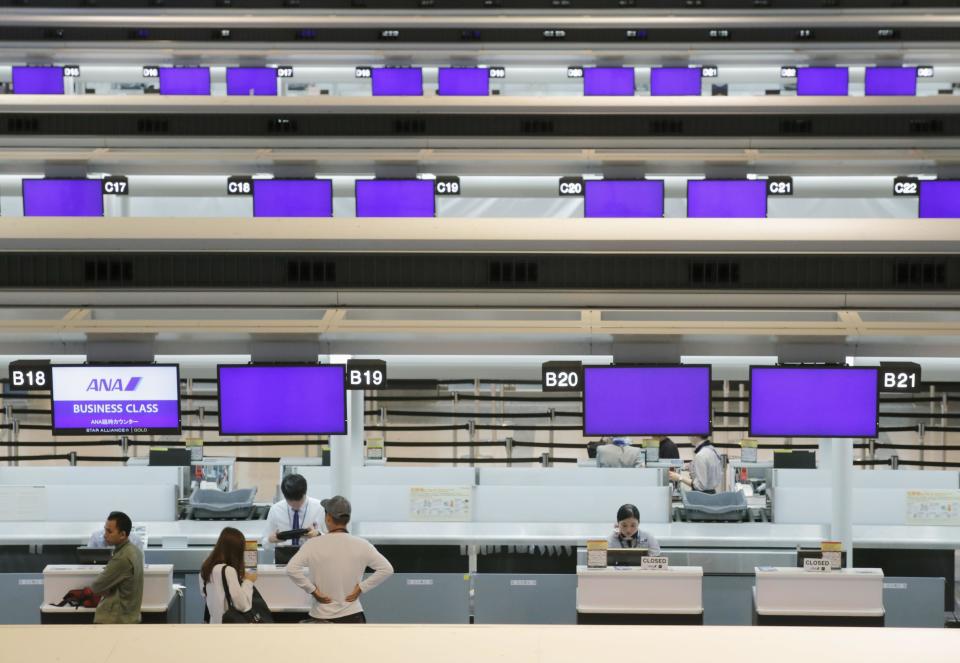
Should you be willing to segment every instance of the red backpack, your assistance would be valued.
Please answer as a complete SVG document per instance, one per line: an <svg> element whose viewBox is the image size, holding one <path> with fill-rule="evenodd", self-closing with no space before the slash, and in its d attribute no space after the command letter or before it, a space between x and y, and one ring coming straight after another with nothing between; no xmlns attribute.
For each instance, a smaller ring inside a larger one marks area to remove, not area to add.
<svg viewBox="0 0 960 663"><path fill-rule="evenodd" d="M60 603L54 604L57 607L63 607L67 605L76 608L82 607L87 608L96 608L102 599L102 594L95 593L90 587L85 587L81 589L73 589L68 591L64 596Z"/></svg>

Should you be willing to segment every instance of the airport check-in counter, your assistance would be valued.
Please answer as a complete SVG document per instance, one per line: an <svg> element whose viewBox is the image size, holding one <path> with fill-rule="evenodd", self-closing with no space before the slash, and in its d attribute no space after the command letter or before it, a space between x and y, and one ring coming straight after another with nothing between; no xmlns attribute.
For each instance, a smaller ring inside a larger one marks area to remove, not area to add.
<svg viewBox="0 0 960 663"><path fill-rule="evenodd" d="M754 594L755 623L761 625L877 626L884 626L884 575L882 569L866 568L846 568L823 572L811 572L797 567L757 567Z"/></svg>
<svg viewBox="0 0 960 663"><path fill-rule="evenodd" d="M41 624L68 623L93 623L95 608L75 608L68 605L57 607L68 591L90 586L104 567L99 565L48 565L43 571L43 602L40 608ZM184 621L179 611L178 596L173 583L173 564L146 564L144 568L144 584L141 608L142 621L146 623L174 623Z"/></svg>
<svg viewBox="0 0 960 663"><path fill-rule="evenodd" d="M577 623L588 624L703 624L702 567L672 567L664 569L644 569L637 567L616 567L594 568L577 566Z"/></svg>
<svg viewBox="0 0 960 663"><path fill-rule="evenodd" d="M619 470L587 468L582 476L560 476L575 468L504 468L492 474L472 468L395 468L387 467L363 468L351 491L356 513L350 531L375 543L395 566L396 576L363 600L371 621L402 622L410 616L409 604L432 592L429 603L445 604L447 618L458 622L461 614L472 615L476 623L574 623L576 619L576 565L586 563L574 552L589 539L606 538L612 530L616 507L646 491L668 491L659 484L659 470ZM753 619L754 568L759 566L794 567L797 546L814 547L830 536L825 523L696 523L668 522L665 496L660 510L656 500L644 498L641 527L657 536L673 567L696 566L703 567L703 619L706 624L749 624ZM929 597L945 594L943 579L948 572L934 565L939 577L917 577L930 566L915 555L928 553L951 561L960 544L960 527L854 524L855 564L885 569L886 625L933 625L944 609ZM65 522L55 518L0 522L0 590L14 602L40 603L40 573L47 564L76 564L76 546L85 545L92 531L102 528L103 512L82 521ZM185 585L185 622L199 622L203 611L196 574L224 526L238 527L248 539L261 539L266 521L204 521L143 519L132 509L135 524L145 526L150 544L144 555L147 564L173 564L175 583ZM468 521L412 521L408 505L411 487L446 487L459 480L467 483L475 502ZM909 568L888 568L866 556L872 549L887 552L890 557L916 560ZM330 492L319 475L310 481L312 496L323 498ZM23 623L24 618L12 608L0 611L0 622ZM272 551L263 550L260 556L261 565L273 563ZM454 469L457 475L421 473L433 469ZM896 472L877 473L874 481L895 479ZM271 575L296 591L280 569ZM329 474L329 467L303 467L304 471ZM578 490L563 490L572 481L585 482ZM592 507L606 492L610 503ZM138 468L94 468L121 472ZM272 574L264 570L262 583Z"/></svg>

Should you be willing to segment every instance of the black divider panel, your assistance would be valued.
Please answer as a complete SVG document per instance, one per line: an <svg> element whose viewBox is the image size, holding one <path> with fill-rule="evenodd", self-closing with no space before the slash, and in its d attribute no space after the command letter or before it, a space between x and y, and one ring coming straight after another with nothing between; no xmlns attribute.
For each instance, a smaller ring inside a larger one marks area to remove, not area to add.
<svg viewBox="0 0 960 663"><path fill-rule="evenodd" d="M76 564L80 563L77 553L77 546L55 545L43 545L41 553L31 553L27 545L22 546L0 546L0 573L41 573L48 564Z"/></svg>
<svg viewBox="0 0 960 663"><path fill-rule="evenodd" d="M788 107L761 107L750 113L729 113L707 106L696 113L673 110L668 112L568 113L449 113L431 110L397 111L386 101L378 111L359 113L289 111L272 108L259 112L222 113L205 107L178 113L153 112L139 108L120 108L106 112L0 112L0 136L61 136L138 137L217 137L224 140L241 137L358 138L422 137L443 138L563 138L578 141L584 147L594 147L597 139L658 137L685 138L799 138L876 139L878 148L891 139L924 139L960 136L960 112L909 109L909 103L888 113L812 113ZM960 30L954 40L960 41Z"/></svg>
<svg viewBox="0 0 960 663"><path fill-rule="evenodd" d="M571 574L576 573L576 551L575 547L566 552L560 550L558 546L555 552L500 552L477 555L478 573L506 573Z"/></svg>
<svg viewBox="0 0 960 663"><path fill-rule="evenodd" d="M701 255L485 254L339 253L335 254L237 253L0 253L0 288L25 288L79 290L170 289L384 289L540 290L545 289L728 291L960 291L960 255ZM519 261L537 268L505 279L505 270L492 267ZM323 263L323 270L302 269L304 264Z"/></svg>
<svg viewBox="0 0 960 663"><path fill-rule="evenodd" d="M854 566L864 568L882 568L885 576L912 577L940 577L945 579L944 596L944 611L955 611L955 582L954 549L874 549L854 548Z"/></svg>
<svg viewBox="0 0 960 663"><path fill-rule="evenodd" d="M467 556L461 553L460 545L419 545L376 545L377 549L390 561L396 573L467 573L469 569L469 561Z"/></svg>

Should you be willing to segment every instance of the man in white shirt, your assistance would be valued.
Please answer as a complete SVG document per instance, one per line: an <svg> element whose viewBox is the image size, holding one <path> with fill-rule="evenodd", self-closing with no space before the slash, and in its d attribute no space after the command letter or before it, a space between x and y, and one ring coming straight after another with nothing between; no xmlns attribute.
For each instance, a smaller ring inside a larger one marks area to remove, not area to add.
<svg viewBox="0 0 960 663"><path fill-rule="evenodd" d="M358 597L380 584L393 574L393 568L389 561L366 540L349 534L347 528L351 514L351 505L347 499L338 495L322 501L325 512L327 535L307 541L287 564L287 574L295 584L313 597L314 603L309 612L310 621L316 623L367 623ZM375 571L364 581L363 575L367 566Z"/></svg>
<svg viewBox="0 0 960 663"><path fill-rule="evenodd" d="M323 520L321 500L307 496L307 480L300 474L290 474L283 478L280 488L284 499L272 505L267 516L267 527L262 541L265 549L275 546L300 546L303 542L320 535ZM304 529L308 531L302 536L287 540L278 539L278 533L297 529Z"/></svg>
<svg viewBox="0 0 960 663"><path fill-rule="evenodd" d="M716 493L721 487L723 476L723 462L719 453L708 436L703 436L695 449L691 469L692 486L694 490L710 493Z"/></svg>

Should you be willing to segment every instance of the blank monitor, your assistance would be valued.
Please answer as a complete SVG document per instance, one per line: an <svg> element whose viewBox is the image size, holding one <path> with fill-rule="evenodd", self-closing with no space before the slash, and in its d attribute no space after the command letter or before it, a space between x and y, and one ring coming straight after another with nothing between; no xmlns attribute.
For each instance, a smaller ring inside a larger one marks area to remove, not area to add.
<svg viewBox="0 0 960 663"><path fill-rule="evenodd" d="M941 219L945 218L960 219L960 180L922 180L919 187L919 218Z"/></svg>
<svg viewBox="0 0 960 663"><path fill-rule="evenodd" d="M584 216L588 218L643 218L662 217L664 212L664 184L662 180L638 180L585 180L584 185Z"/></svg>
<svg viewBox="0 0 960 663"><path fill-rule="evenodd" d="M749 436L781 437L850 438L876 437L878 430L878 369L866 367L765 367L753 366L750 370Z"/></svg>
<svg viewBox="0 0 960 663"><path fill-rule="evenodd" d="M915 96L917 92L917 67L868 67L865 71L865 96Z"/></svg>
<svg viewBox="0 0 960 663"><path fill-rule="evenodd" d="M277 69L270 67L232 67L226 69L227 96L276 96L278 87Z"/></svg>
<svg viewBox="0 0 960 663"><path fill-rule="evenodd" d="M766 182L762 180L688 180L687 185L687 218L765 218L767 214L767 195Z"/></svg>
<svg viewBox="0 0 960 663"><path fill-rule="evenodd" d="M218 365L218 387L219 427L221 435L300 435L345 434L347 429L345 367L340 365L289 364Z"/></svg>
<svg viewBox="0 0 960 663"><path fill-rule="evenodd" d="M441 67L438 71L438 95L443 96L489 96L489 70L485 68L465 67Z"/></svg>
<svg viewBox="0 0 960 663"><path fill-rule="evenodd" d="M701 96L701 83L702 73L700 68L688 67L664 67L651 69L650 86L652 96Z"/></svg>
<svg viewBox="0 0 960 663"><path fill-rule="evenodd" d="M849 70L845 67L803 67L797 69L797 96L848 96L849 78Z"/></svg>
<svg viewBox="0 0 960 663"><path fill-rule="evenodd" d="M295 217L308 218L332 216L332 181L316 179L255 179L253 183L253 201L254 217Z"/></svg>
<svg viewBox="0 0 960 663"><path fill-rule="evenodd" d="M63 68L58 66L13 66L12 72L13 93L18 94L64 94L64 83Z"/></svg>
<svg viewBox="0 0 960 663"><path fill-rule="evenodd" d="M356 216L360 218L370 217L414 218L435 216L434 180L402 179L374 179L355 181Z"/></svg>
<svg viewBox="0 0 960 663"><path fill-rule="evenodd" d="M588 96L633 96L635 92L635 75L633 67L588 67L583 69L583 95Z"/></svg>
<svg viewBox="0 0 960 663"><path fill-rule="evenodd" d="M708 435L711 429L711 370L709 366L692 366L584 366L583 429L585 436L644 435Z"/></svg>
<svg viewBox="0 0 960 663"><path fill-rule="evenodd" d="M178 95L201 96L210 94L210 69L205 67L159 67L159 91L161 95Z"/></svg>
<svg viewBox="0 0 960 663"><path fill-rule="evenodd" d="M70 217L103 216L102 181L94 179L23 179L22 184L23 210L24 216L31 217L53 216Z"/></svg>
<svg viewBox="0 0 960 663"><path fill-rule="evenodd" d="M422 96L423 92L422 69L414 67L386 67L373 69L371 73L373 96Z"/></svg>

